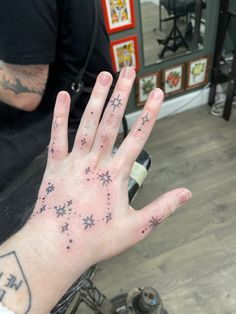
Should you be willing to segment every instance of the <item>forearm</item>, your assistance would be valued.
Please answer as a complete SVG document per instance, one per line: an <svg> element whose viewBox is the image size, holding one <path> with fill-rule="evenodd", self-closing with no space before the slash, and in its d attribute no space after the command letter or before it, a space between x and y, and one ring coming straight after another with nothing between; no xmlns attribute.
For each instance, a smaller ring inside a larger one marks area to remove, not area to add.
<svg viewBox="0 0 236 314"><path fill-rule="evenodd" d="M45 87L47 81L48 73L48 66L46 65L27 66L6 64L0 59L0 101L8 105L27 111L32 111L37 107L41 100Z"/></svg>
<svg viewBox="0 0 236 314"><path fill-rule="evenodd" d="M64 248L59 242L56 236L57 232L57 227L53 221L37 220L28 224L19 232L0 247L0 302L5 307L17 314L32 313L48 313L66 291L80 275L86 270L86 266L73 265L73 255L65 252Z"/></svg>

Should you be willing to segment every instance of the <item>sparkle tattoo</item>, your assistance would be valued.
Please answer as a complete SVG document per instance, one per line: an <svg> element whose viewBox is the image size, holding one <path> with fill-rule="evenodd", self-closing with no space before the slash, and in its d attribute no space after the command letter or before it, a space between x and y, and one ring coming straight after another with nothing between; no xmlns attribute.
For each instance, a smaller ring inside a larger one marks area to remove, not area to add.
<svg viewBox="0 0 236 314"><path fill-rule="evenodd" d="M73 201L72 203L72 200L68 200L70 201L67 201L67 205L68 207L72 205Z"/></svg>
<svg viewBox="0 0 236 314"><path fill-rule="evenodd" d="M119 108L122 104L121 97L119 94L118 96L113 98L114 99L110 100L111 106L113 109L113 113L117 107L119 110Z"/></svg>
<svg viewBox="0 0 236 314"><path fill-rule="evenodd" d="M48 194L54 191L55 187L54 185L49 182L48 185L48 187L46 189L46 193Z"/></svg>
<svg viewBox="0 0 236 314"><path fill-rule="evenodd" d="M68 227L69 225L70 224L66 223L61 227L61 233L65 233L63 232L68 231Z"/></svg>
<svg viewBox="0 0 236 314"><path fill-rule="evenodd" d="M87 175L91 172L90 167L89 167L85 169L85 174Z"/></svg>
<svg viewBox="0 0 236 314"><path fill-rule="evenodd" d="M111 176L109 173L109 171L108 171L105 173L99 174L98 177L103 184L103 186L107 186L111 181L112 183Z"/></svg>
<svg viewBox="0 0 236 314"><path fill-rule="evenodd" d="M57 122L57 118L53 121L52 126L55 131L59 126L59 124Z"/></svg>
<svg viewBox="0 0 236 314"><path fill-rule="evenodd" d="M81 145L83 146L87 143L85 138L84 137L81 141Z"/></svg>
<svg viewBox="0 0 236 314"><path fill-rule="evenodd" d="M44 212L46 209L46 205L43 205L39 210L39 212L40 214Z"/></svg>
<svg viewBox="0 0 236 314"><path fill-rule="evenodd" d="M83 219L84 227L85 231L87 228L93 228L91 227L95 225L95 221L93 217L93 215L89 216L91 217L87 216L87 217Z"/></svg>
<svg viewBox="0 0 236 314"><path fill-rule="evenodd" d="M151 220L149 220L149 227L154 228L156 228L161 222L161 218L154 218L152 215Z"/></svg>
<svg viewBox="0 0 236 314"><path fill-rule="evenodd" d="M102 137L101 138L103 143L107 143L109 140L108 136L106 135L102 135Z"/></svg>
<svg viewBox="0 0 236 314"><path fill-rule="evenodd" d="M148 116L148 112L145 116L141 117L142 121L142 126L147 122L149 122L150 121Z"/></svg>
<svg viewBox="0 0 236 314"><path fill-rule="evenodd" d="M111 219L112 221L112 214L110 211L108 214L107 212L106 219L106 225Z"/></svg>
<svg viewBox="0 0 236 314"><path fill-rule="evenodd" d="M65 205L63 206L56 206L54 207L56 212L57 218L61 217L59 216L63 217L66 213Z"/></svg>

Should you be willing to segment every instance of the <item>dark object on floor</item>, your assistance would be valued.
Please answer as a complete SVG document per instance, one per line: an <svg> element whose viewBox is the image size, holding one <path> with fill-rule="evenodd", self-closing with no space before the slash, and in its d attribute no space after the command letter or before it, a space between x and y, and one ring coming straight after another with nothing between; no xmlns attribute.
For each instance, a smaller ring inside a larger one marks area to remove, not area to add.
<svg viewBox="0 0 236 314"><path fill-rule="evenodd" d="M161 298L158 292L154 288L150 287L146 287L144 288L135 288L131 290L128 294L121 294L113 298L112 298L111 302L113 305L116 311L115 313L126 314L168 314L168 313L164 308ZM110 314L109 312L105 314Z"/></svg>

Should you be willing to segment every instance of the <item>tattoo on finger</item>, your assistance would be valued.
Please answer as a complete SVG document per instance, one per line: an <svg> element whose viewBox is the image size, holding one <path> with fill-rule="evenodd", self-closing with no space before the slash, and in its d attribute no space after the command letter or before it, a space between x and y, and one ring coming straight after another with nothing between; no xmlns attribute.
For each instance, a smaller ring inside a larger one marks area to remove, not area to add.
<svg viewBox="0 0 236 314"><path fill-rule="evenodd" d="M117 109L115 108L119 109L120 107L121 105L122 107L122 99L119 93L116 97L114 97L110 100L110 104L113 110L113 112Z"/></svg>
<svg viewBox="0 0 236 314"><path fill-rule="evenodd" d="M141 117L142 123L141 121L141 125L142 126L138 127L138 131L142 131L143 126L150 121L149 113L146 113L145 115Z"/></svg>
<svg viewBox="0 0 236 314"><path fill-rule="evenodd" d="M163 219L162 217L157 217L151 216L151 217L148 222L148 224L142 231L143 234L147 231L151 229L152 230L158 227L159 226Z"/></svg>

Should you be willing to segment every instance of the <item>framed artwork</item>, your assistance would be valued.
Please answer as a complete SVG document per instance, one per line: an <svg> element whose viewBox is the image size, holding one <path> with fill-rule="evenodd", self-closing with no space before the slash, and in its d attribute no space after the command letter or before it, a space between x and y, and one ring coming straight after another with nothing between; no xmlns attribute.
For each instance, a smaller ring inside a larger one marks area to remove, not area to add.
<svg viewBox="0 0 236 314"><path fill-rule="evenodd" d="M102 0L102 3L104 12L105 22L108 33L112 33L116 32L130 28L133 28L135 25L134 3L134 0Z"/></svg>
<svg viewBox="0 0 236 314"><path fill-rule="evenodd" d="M185 88L190 89L195 88L202 85L206 84L208 82L209 64L210 59L208 55L207 57L200 58L196 60L191 61L188 63L187 78L187 87Z"/></svg>
<svg viewBox="0 0 236 314"><path fill-rule="evenodd" d="M161 77L160 72L156 72L158 73L153 73L145 75L136 79L136 86L137 98L136 103L137 101L137 106L139 106L143 105L148 98L148 97L150 93L154 88L161 87Z"/></svg>
<svg viewBox="0 0 236 314"><path fill-rule="evenodd" d="M173 67L163 70L163 74L162 78L163 82L163 89L166 96L167 96L178 93L184 90L184 64L180 64L182 65L177 65Z"/></svg>
<svg viewBox="0 0 236 314"><path fill-rule="evenodd" d="M110 49L113 66L113 68L115 72L119 72L122 68L126 66L130 66L134 67L138 72L139 68L139 63L138 52L137 37L135 36L131 36L122 39L111 42Z"/></svg>

